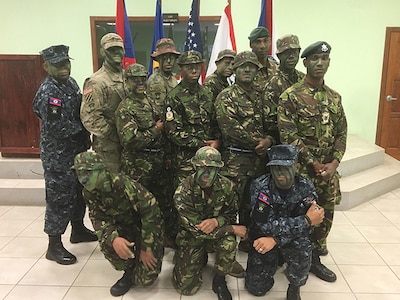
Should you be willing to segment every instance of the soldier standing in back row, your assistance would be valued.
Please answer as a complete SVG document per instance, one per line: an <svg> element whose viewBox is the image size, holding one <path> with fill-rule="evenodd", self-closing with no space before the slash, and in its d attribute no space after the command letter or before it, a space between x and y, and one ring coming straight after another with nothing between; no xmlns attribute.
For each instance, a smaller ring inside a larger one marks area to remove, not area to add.
<svg viewBox="0 0 400 300"><path fill-rule="evenodd" d="M92 148L104 159L104 163L114 172L119 172L120 168L120 163L121 147L115 124L115 111L121 101L126 98L127 94L125 88L123 76L122 62L124 55L124 44L122 38L118 35L114 33L108 33L101 38L100 45L101 45L100 54L104 59L104 63L102 67L85 81L84 86L83 99L81 109L81 116L83 124L88 131L93 134L93 143Z"/></svg>

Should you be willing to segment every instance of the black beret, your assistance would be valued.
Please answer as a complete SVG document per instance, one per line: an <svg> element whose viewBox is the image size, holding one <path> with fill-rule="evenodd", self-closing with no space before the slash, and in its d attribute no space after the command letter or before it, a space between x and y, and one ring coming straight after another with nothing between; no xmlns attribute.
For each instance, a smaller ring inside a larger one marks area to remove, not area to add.
<svg viewBox="0 0 400 300"><path fill-rule="evenodd" d="M305 48L301 55L301 58L306 58L311 55L316 54L326 53L330 53L331 49L332 49L330 45L327 42L323 41L318 41L314 43Z"/></svg>

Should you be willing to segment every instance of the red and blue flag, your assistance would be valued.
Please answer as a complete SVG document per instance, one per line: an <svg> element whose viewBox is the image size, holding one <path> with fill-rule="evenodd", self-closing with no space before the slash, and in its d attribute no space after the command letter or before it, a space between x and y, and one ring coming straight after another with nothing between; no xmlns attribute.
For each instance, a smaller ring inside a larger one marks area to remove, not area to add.
<svg viewBox="0 0 400 300"><path fill-rule="evenodd" d="M127 66L136 63L135 51L134 50L132 36L131 34L129 20L127 14L124 0L117 0L116 19L116 33L123 39L124 43L125 52L125 56L123 60L123 66L124 70Z"/></svg>

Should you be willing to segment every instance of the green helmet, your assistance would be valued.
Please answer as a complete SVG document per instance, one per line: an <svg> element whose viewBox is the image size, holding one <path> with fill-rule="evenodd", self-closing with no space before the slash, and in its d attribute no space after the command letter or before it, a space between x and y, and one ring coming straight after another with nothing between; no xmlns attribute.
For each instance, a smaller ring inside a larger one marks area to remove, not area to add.
<svg viewBox="0 0 400 300"><path fill-rule="evenodd" d="M260 62L258 61L257 57L253 52L249 51L245 51L238 53L235 57L233 61L233 69L236 69L247 62L253 63L253 64L257 66L257 68L261 68L262 66Z"/></svg>
<svg viewBox="0 0 400 300"><path fill-rule="evenodd" d="M191 160L192 164L197 167L207 166L214 167L219 167L217 168L223 167L224 164L222 160L220 152L216 149L212 147L208 146L205 146L197 150L196 154L194 156Z"/></svg>
<svg viewBox="0 0 400 300"><path fill-rule="evenodd" d="M177 64L179 65L196 64L203 63L203 61L201 53L197 51L193 50L190 50L183 53L179 56L177 60Z"/></svg>
<svg viewBox="0 0 400 300"><path fill-rule="evenodd" d="M125 77L140 77L144 76L147 77L148 73L146 69L143 65L135 63L128 66L125 70Z"/></svg>
<svg viewBox="0 0 400 300"><path fill-rule="evenodd" d="M95 152L83 152L76 155L74 161L74 167L72 167L76 170L92 170L105 169L106 167L99 155Z"/></svg>

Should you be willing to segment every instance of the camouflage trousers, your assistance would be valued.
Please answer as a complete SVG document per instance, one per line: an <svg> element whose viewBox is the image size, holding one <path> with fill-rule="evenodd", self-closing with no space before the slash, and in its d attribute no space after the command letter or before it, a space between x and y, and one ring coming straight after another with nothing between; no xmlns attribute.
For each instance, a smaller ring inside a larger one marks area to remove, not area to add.
<svg viewBox="0 0 400 300"><path fill-rule="evenodd" d="M277 246L265 254L259 254L253 247L249 250L245 280L245 286L250 293L257 296L261 296L268 292L274 285L274 278L278 265L279 251L281 253L287 265L285 272L287 278L290 284L297 286L301 286L305 284L308 278L309 270L311 266L311 255L313 246L308 236L296 239L281 247Z"/></svg>
<svg viewBox="0 0 400 300"><path fill-rule="evenodd" d="M226 274L231 271L235 259L237 242L235 235L229 235L216 239L202 239L194 237L190 232L183 231L179 232L176 240L178 247L174 257L175 265L173 271L173 284L177 291L184 295L193 295L199 290L202 284L202 271L207 262L207 250L212 249L216 254L216 259L214 267L216 272Z"/></svg>
<svg viewBox="0 0 400 300"><path fill-rule="evenodd" d="M44 171L46 198L46 206L44 228L44 232L49 235L60 235L64 233L69 222L82 220L85 214L86 206L82 194L82 186L77 179L75 171L71 170L67 170L63 172L49 170L45 169Z"/></svg>

